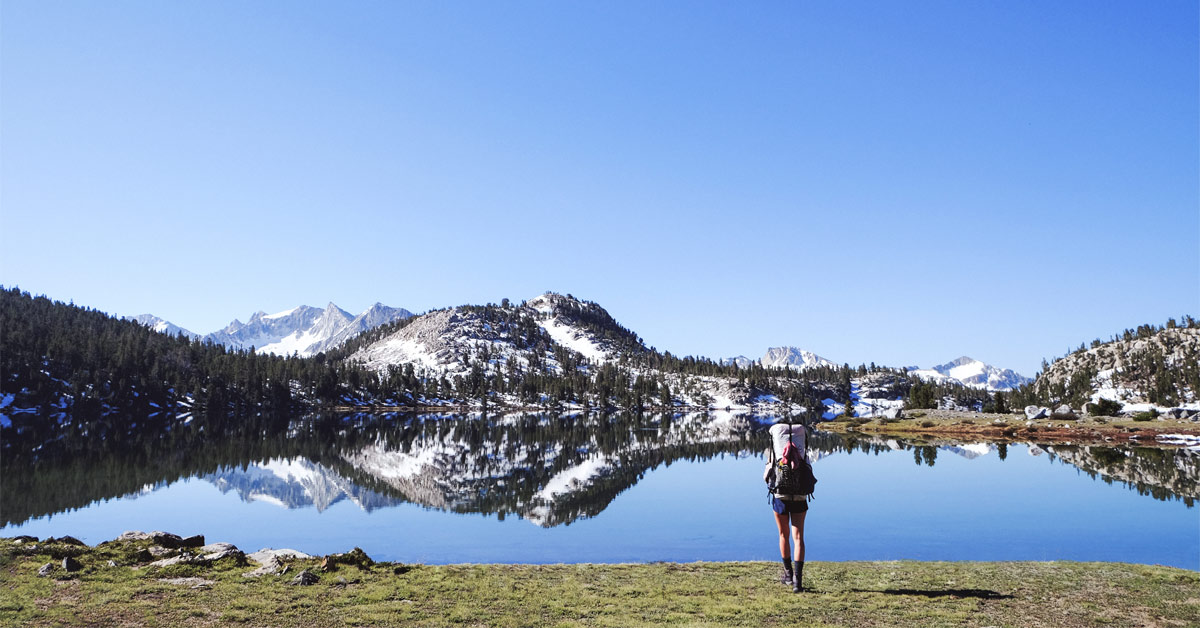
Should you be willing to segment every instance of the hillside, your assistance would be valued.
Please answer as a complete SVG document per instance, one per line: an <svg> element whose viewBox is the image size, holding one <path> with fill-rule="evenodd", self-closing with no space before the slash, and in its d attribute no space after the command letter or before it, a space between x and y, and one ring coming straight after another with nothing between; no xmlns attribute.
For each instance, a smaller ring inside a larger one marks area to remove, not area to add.
<svg viewBox="0 0 1200 628"><path fill-rule="evenodd" d="M593 409L702 408L823 413L827 404L845 402L850 392L849 376L843 369L824 366L797 372L790 369L718 364L709 359L654 351L597 304L550 292L522 304L465 305L400 319L378 326L310 358L277 356L153 330L146 325L14 290L2 290L0 309L3 355L0 361L0 426L29 430L41 415L116 414L183 419L195 412L246 414L285 412L329 406L452 407L489 405L549 409L589 408ZM254 317L261 330L269 320L297 317L318 321L342 312L332 305L316 315L300 310Z"/></svg>
<svg viewBox="0 0 1200 628"><path fill-rule="evenodd" d="M1104 399L1119 403L1128 411L1177 408L1200 409L1200 401L1196 398L1200 390L1200 325L1187 316L1182 326L1173 320L1165 326L1144 325L1134 330L1128 330L1107 342L1095 341L1048 365L1030 386L1028 392L1033 399L1046 405L1065 403L1077 408Z"/></svg>

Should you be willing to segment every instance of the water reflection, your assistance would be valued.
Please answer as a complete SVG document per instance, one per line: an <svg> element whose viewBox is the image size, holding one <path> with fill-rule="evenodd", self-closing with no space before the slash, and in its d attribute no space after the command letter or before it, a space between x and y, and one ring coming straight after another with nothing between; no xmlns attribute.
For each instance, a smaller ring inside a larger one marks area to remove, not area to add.
<svg viewBox="0 0 1200 628"><path fill-rule="evenodd" d="M444 415L325 415L292 420L268 417L195 419L185 425L158 419L59 424L27 422L4 431L0 480L3 525L17 524L43 515L81 508L99 500L144 494L182 479L197 477L246 501L266 502L287 508L314 507L319 511L346 500L367 511L409 503L443 511L520 517L544 527L564 525L599 514L650 470L676 462L759 455L767 441L763 431L775 418L717 414L674 415L598 414L557 416L518 414L495 417ZM1029 447L1029 451L1078 468L1092 476L1161 500L1182 499L1190 508L1199 496L1200 453L1184 449L1126 448L1054 445ZM1007 458L1007 445L931 439L907 440L816 432L809 442L814 456L911 451L915 464L934 467L940 455Z"/></svg>

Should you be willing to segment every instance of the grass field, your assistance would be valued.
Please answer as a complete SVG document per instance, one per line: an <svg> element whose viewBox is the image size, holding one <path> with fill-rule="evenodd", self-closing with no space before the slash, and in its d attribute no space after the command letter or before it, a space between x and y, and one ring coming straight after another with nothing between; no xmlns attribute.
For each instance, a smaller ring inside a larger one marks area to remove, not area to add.
<svg viewBox="0 0 1200 628"><path fill-rule="evenodd" d="M431 566L384 563L341 565L322 572L319 559L294 560L283 575L243 578L255 565L227 557L209 566L179 565L161 568L136 566L135 544L113 543L90 547L0 540L0 624L7 626L299 626L649 626L1200 626L1200 573L1167 567L1103 563L844 562L807 564L805 572L807 591L796 595L777 581L778 564L764 562L596 565L465 565ZM306 587L289 583L301 569L313 570L320 578ZM70 574L60 568L63 556L74 556L84 567ZM37 569L50 561L57 566L51 575L39 578ZM174 578L198 578L178 585L163 581Z"/></svg>

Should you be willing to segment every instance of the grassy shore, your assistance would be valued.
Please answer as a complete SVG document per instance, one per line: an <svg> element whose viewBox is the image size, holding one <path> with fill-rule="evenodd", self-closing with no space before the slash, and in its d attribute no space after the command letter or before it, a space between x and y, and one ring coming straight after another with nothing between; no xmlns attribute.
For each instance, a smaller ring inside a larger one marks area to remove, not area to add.
<svg viewBox="0 0 1200 628"><path fill-rule="evenodd" d="M1200 436L1200 424L1189 420L1159 419L1148 421L1137 421L1127 417L1086 417L1070 420L1048 418L1028 421L1023 414L993 414L940 410L911 410L899 419L839 417L835 420L819 424L822 430L844 433L858 432L893 436L933 436L946 438L975 439L999 442L1082 443L1130 443L1146 446L1167 446L1155 440L1159 434L1184 434Z"/></svg>
<svg viewBox="0 0 1200 628"><path fill-rule="evenodd" d="M377 626L638 626L642 625L785 626L1200 626L1200 573L1173 568L1112 563L810 562L805 569L807 592L795 595L776 580L778 564L762 562L600 565L404 565L391 563L321 564L321 558L292 560L284 574L247 578L242 575L257 566L239 557L223 558L209 565L148 566L138 558L146 544L112 542L94 547L0 539L0 622L5 626ZM302 569L317 575L316 583L306 586L290 584ZM66 556L77 558L83 568L70 574L60 567ZM57 565L50 575L39 578L37 569L49 561Z"/></svg>

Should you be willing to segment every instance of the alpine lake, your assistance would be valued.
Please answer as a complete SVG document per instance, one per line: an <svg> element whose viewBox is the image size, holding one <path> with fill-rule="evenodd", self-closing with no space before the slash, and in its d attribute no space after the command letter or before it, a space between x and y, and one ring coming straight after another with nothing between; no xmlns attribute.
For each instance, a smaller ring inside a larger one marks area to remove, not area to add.
<svg viewBox="0 0 1200 628"><path fill-rule="evenodd" d="M677 415L520 414L496 415L331 414L293 418L200 417L73 421L67 416L14 415L3 431L0 471L0 536L74 536L92 545L130 530L160 530L234 544L248 552L265 547L292 548L318 556L360 547L374 559L415 563L537 563L777 560L777 533L762 478L767 429L777 417L702 413ZM1199 450L1182 448L968 442L836 435L818 430L808 439L818 483L805 526L809 560L1117 561L1200 569Z"/></svg>

